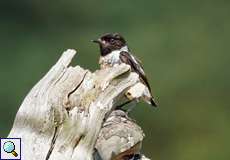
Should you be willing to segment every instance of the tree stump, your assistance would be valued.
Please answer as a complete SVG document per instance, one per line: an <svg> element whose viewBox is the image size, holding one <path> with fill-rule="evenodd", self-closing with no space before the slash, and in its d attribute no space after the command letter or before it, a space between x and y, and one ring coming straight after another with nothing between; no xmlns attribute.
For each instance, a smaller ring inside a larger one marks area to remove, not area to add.
<svg viewBox="0 0 230 160"><path fill-rule="evenodd" d="M122 64L115 67L98 70L92 73L88 70L83 69L79 66L70 66L70 63L77 51L69 49L65 51L58 61L50 70L31 90L24 100L17 113L12 129L7 137L18 137L22 138L22 158L28 160L96 160L119 160L138 159L147 160L148 158L140 154L141 144L144 137L142 129L130 119L124 111L115 109L115 107L127 100L125 93L131 87L138 83L139 79L137 74L130 72L130 66Z"/></svg>

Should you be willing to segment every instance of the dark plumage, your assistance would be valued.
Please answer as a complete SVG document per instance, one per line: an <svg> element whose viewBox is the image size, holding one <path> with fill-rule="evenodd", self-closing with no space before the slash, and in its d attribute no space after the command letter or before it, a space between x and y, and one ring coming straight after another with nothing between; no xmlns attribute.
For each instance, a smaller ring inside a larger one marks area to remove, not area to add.
<svg viewBox="0 0 230 160"><path fill-rule="evenodd" d="M107 33L106 35L105 33L102 37L97 40L94 40L92 41L100 44L100 49L102 57L103 56L105 56L115 50L118 50L125 46L126 46L126 42L125 40L120 34L116 33L112 34L113 33Z"/></svg>

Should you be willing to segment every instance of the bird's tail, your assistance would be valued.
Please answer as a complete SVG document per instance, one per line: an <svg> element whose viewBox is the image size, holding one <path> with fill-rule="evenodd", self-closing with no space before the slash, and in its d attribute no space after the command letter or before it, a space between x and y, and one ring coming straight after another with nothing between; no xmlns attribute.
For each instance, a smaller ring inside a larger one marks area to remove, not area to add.
<svg viewBox="0 0 230 160"><path fill-rule="evenodd" d="M150 102L153 107L158 107L158 105L154 99L155 98L151 97Z"/></svg>

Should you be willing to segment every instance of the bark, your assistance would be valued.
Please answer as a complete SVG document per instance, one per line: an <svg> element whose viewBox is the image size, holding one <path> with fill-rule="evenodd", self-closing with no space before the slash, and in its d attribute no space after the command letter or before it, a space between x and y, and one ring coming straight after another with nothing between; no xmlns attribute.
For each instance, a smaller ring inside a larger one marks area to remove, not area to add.
<svg viewBox="0 0 230 160"><path fill-rule="evenodd" d="M70 66L70 63L76 52L75 50L66 50L55 65L49 71L31 90L24 100L17 113L12 129L7 137L18 137L22 138L22 155L23 159L40 160L101 160L109 160L114 159L118 160L127 159L146 159L140 153L141 145L144 135L141 128L132 120L127 115L123 110L115 110L115 107L128 100L125 94L132 86L139 83L138 75L130 72L130 66L122 64L115 67L98 70L92 73L88 70L84 69L79 66ZM133 91L138 92L138 88Z"/></svg>

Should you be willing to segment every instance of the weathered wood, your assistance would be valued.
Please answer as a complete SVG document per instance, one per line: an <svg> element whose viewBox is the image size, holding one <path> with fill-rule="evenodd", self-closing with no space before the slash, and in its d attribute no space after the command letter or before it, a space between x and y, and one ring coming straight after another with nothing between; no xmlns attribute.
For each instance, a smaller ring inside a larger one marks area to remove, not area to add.
<svg viewBox="0 0 230 160"><path fill-rule="evenodd" d="M9 137L18 137L22 138L22 153L23 159L40 160L84 160L101 159L105 160L116 159L123 159L128 157L126 155L139 154L144 135L140 127L127 117L125 112L118 110L114 110L115 106L122 103L126 100L125 92L135 85L139 83L139 79L137 74L129 72L130 68L128 65L122 64L112 68L98 70L93 73L78 66L73 67L69 65L76 52L75 50L66 50L56 64L50 70L33 88L26 97L19 109L15 119L13 127L8 136Z"/></svg>

